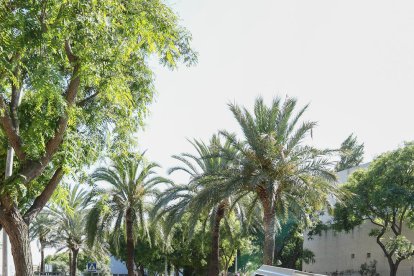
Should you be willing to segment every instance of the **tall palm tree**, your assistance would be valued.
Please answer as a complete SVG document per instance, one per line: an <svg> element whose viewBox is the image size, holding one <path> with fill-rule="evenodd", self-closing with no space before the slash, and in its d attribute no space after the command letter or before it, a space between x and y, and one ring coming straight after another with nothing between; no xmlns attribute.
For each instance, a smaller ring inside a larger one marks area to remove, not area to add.
<svg viewBox="0 0 414 276"><path fill-rule="evenodd" d="M219 275L220 268L219 263L220 225L226 213L229 209L231 201L229 198L222 198L219 202L214 198L204 197L202 203L198 196L206 186L221 185L214 176L219 175L231 165L237 153L228 142L222 145L218 136L214 135L208 144L195 140L191 143L198 154L184 153L180 155L174 155L173 158L180 161L181 165L171 168L168 172L182 171L189 175L189 183L185 185L173 185L164 191L163 195L159 198L154 210L155 212L162 206L165 208L158 215L168 214L165 219L172 224L176 222L187 212L191 213L190 225L195 225L202 212L206 212L209 214L211 223L211 251L208 263L208 275L211 276ZM227 156L221 154L221 148L225 148Z"/></svg>
<svg viewBox="0 0 414 276"><path fill-rule="evenodd" d="M88 241L90 245L93 245L97 239L105 236L105 230L109 228L113 227L113 232L111 236L115 245L118 244L122 237L126 237L126 264L129 276L133 276L135 272L134 255L135 242L139 228L143 231L148 233L146 219L146 215L149 211L148 202L156 193L154 186L162 182L169 182L165 179L160 177L153 177L154 169L159 166L154 163L149 163L145 162L142 155L130 157L120 158L113 161L111 166L98 168L92 176L95 182L103 182L110 185L104 189L96 189L96 201L89 214L87 222Z"/></svg>
<svg viewBox="0 0 414 276"><path fill-rule="evenodd" d="M264 241L263 252L263 264L273 265L275 243L276 219L277 212L288 212L292 208L305 210L310 203L314 204L314 198L323 203L329 193L333 192L336 188L331 184L336 177L330 169L331 163L326 156L327 152L302 144L307 137L312 135L312 131L316 124L315 122L306 122L300 123L301 118L308 106L303 107L295 113L297 103L296 99L288 98L284 101L279 98L274 99L270 106L266 106L262 98L258 98L255 103L253 113L235 104L229 104L230 108L242 130L243 140L238 140L235 134L224 131L220 132L238 151L237 160L234 160L232 167L226 171L221 185L206 190L210 197L223 198L248 191L255 193L262 206L263 214Z"/></svg>
<svg viewBox="0 0 414 276"><path fill-rule="evenodd" d="M89 197L89 192L82 188L80 184L71 185L67 185L63 188L67 191L67 200L64 204L52 203L49 209L54 221L57 223L57 234L54 235L58 237L61 245L61 249L66 248L69 250L70 262L69 266L70 270L70 276L76 276L78 255L82 249L85 249L86 241L85 229L86 217L88 211Z"/></svg>

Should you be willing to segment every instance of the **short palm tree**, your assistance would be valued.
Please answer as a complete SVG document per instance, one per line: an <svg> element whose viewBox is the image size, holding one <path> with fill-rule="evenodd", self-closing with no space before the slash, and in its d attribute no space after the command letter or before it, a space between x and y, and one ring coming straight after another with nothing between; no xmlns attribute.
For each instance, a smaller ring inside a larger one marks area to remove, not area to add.
<svg viewBox="0 0 414 276"><path fill-rule="evenodd" d="M169 172L181 171L187 173L190 177L188 185L173 185L164 191L156 204L155 211L162 207L164 209L158 214L161 215L167 214L165 220L171 225L180 220L185 213L191 213L190 225L195 225L202 212L208 213L211 221L211 249L210 258L208 262L208 275L211 276L219 275L220 268L219 263L220 223L229 209L231 201L229 198L221 198L217 202L216 198L210 198L206 193L202 200L197 196L208 186L221 185L213 176L222 175L222 171L226 170L234 159L237 152L227 143L221 144L219 137L214 135L208 145L200 141L195 140L191 142L197 153L196 155L185 153L178 155L174 155L173 158L180 161L181 165L171 168ZM227 156L223 156L221 152L222 147L226 149Z"/></svg>
<svg viewBox="0 0 414 276"><path fill-rule="evenodd" d="M154 163L149 163L145 162L142 155L139 156L127 157L114 160L111 166L98 168L93 174L92 177L95 182L103 182L110 185L107 188L95 190L95 203L88 216L87 224L88 240L89 244L93 245L97 239L105 236L105 230L113 227L113 231L111 235L113 244L117 245L122 237L126 237L126 264L129 276L135 275L134 250L139 228L143 231L147 231L146 215L149 210L148 202L155 194L155 190L154 186L162 182L167 182L167 180L160 177L153 177L154 169L158 166Z"/></svg>
<svg viewBox="0 0 414 276"><path fill-rule="evenodd" d="M40 247L41 262L40 265L40 272L45 272L45 268L44 251L46 247L52 247L56 245L57 221L51 215L48 210L44 210L38 215L30 226L30 231L29 235L32 241L33 240L37 239L39 243Z"/></svg>
<svg viewBox="0 0 414 276"><path fill-rule="evenodd" d="M67 185L63 188L67 191L67 200L64 204L54 203L49 207L49 211L53 219L56 223L57 231L55 235L58 239L59 244L61 244L61 249L66 248L70 251L70 262L69 266L70 270L70 276L76 276L78 255L80 251L86 249L86 240L85 229L86 217L88 210L89 194L86 190L82 188L80 184L77 184L72 186Z"/></svg>
<svg viewBox="0 0 414 276"><path fill-rule="evenodd" d="M284 101L278 98L274 99L272 105L266 106L262 98L257 98L253 113L234 104L229 104L230 108L242 130L243 138L240 142L235 135L225 131L221 132L238 152L237 159L223 177L223 184L205 191L213 197L222 198L250 191L254 193L262 206L263 214L264 241L263 252L263 264L273 265L275 243L276 217L278 211L289 212L292 208L305 210L310 203L314 204L316 198L322 203L331 192L335 191L335 186L331 184L336 177L330 169L331 164L326 155L328 151L323 151L303 144L304 140L311 135L316 122L300 122L302 116L306 110L307 106L300 109L295 113L297 102L294 98L288 98Z"/></svg>

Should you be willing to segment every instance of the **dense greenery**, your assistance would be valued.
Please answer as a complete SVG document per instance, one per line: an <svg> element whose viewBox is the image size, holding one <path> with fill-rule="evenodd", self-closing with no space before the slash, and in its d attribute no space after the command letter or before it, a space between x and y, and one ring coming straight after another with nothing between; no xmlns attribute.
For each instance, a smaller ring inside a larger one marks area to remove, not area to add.
<svg viewBox="0 0 414 276"><path fill-rule="evenodd" d="M33 272L30 248L31 238L39 241L42 260L40 269L44 271L44 249L53 246L59 252L45 260L73 276L85 268L86 261L97 261L102 269L107 269L109 253L126 262L129 275L153 274L214 275L234 269L247 273L262 264L299 268L302 262L311 262L314 254L302 248L304 229L315 222L319 211L325 208L328 197L339 195L335 184L335 172L359 165L363 159L364 145L359 143L354 135L350 135L341 145L336 167L329 150L318 149L304 143L312 136L316 123L302 120L308 106L299 108L295 98L275 99L267 106L261 97L257 99L252 110L231 103L229 107L241 130L240 136L224 129L207 143L196 140L192 141L195 152L172 156L178 164L168 172L180 171L188 174L188 181L179 184L158 176L154 169L158 166L136 153L137 142L134 135L143 123L154 94L154 79L149 60L155 59L165 66L174 68L181 62L191 66L198 58L190 47L191 36L179 23L179 19L162 0L106 0L98 1L64 0L10 0L0 2L0 160L15 156L11 161L12 175L3 174L7 162L0 163L0 224L10 237L17 276L32 276ZM350 196L346 205L336 205L334 228L348 230L368 219L376 226L371 233L387 257L392 276L396 274L400 262L414 256L414 246L404 235L404 229L413 225L413 170L414 144L408 144L403 148L383 155L376 159L367 171L355 172L342 191ZM102 166L89 175L90 165ZM81 187L87 178L93 187ZM59 185L63 178L70 184Z"/></svg>
<svg viewBox="0 0 414 276"><path fill-rule="evenodd" d="M401 262L414 256L414 244L406 238L405 234L407 230L413 227L414 215L414 207L412 203L414 202L414 143L407 143L405 146L394 151L382 154L372 162L367 170L360 170L353 173L347 184L343 186L344 191L351 194L345 205L338 204L335 209L334 217L335 221L334 227L337 229L348 231L361 224L365 221L370 221L372 224L372 229L370 235L374 238L386 257L389 265L391 276L396 276L398 267Z"/></svg>
<svg viewBox="0 0 414 276"><path fill-rule="evenodd" d="M130 135L140 126L147 111L147 106L152 100L154 91L152 71L148 64L148 59L154 56L164 65L174 68L179 61L191 65L197 58L189 46L190 36L178 23L178 17L161 0L101 1L41 1L12 0L0 2L0 152L4 157L8 144L12 147L17 158L13 164L13 175L0 183L0 222L10 238L17 275L33 275L28 233L29 224L45 205L63 176L97 160L109 142L116 145L116 150L123 152L135 144Z"/></svg>
<svg viewBox="0 0 414 276"><path fill-rule="evenodd" d="M233 105L229 106L243 130L244 139L239 141L235 135L223 130L207 143L197 140L192 141L195 153L186 153L173 156L177 163L169 172L181 171L188 175L188 182L178 184L155 173L157 165L146 160L143 155L131 152L112 154L100 162L105 165L94 170L89 179L92 189L88 192L73 184L59 189L45 212L35 220L31 232L41 243L41 248L62 246L69 249L71 254L58 254L46 260L63 270L67 269L75 276L74 267L80 268L79 263L95 260L104 268L107 262L108 253L125 262L131 274L167 275L171 273L187 275L216 275L237 270L245 274L256 269L270 254L273 259L271 264L300 270L302 263L314 262L313 253L303 248L304 230L312 225L310 235L328 227L319 223L318 214L326 207L325 203L329 195L347 195L347 205L337 205L335 211L335 223L332 227L338 230L349 230L368 219L381 228L372 231L395 267L403 260L411 257L414 253L414 246L402 235L403 221L412 221L411 206L411 161L414 156L414 145L410 144L394 152L385 154L376 159L368 170L355 172L346 185L338 191L331 181L335 179L333 171L335 157L330 154L339 151L319 150L303 144L303 140L315 124L306 122L296 127L306 107L293 116L296 100L288 98L283 102L277 98L269 108L260 98L256 101L253 115L247 109ZM351 144L343 142L340 154L361 151L352 135ZM386 241L381 237L385 234L394 233L396 237ZM42 224L52 221L56 227L45 229ZM358 164L361 159L353 159L342 164ZM393 194L395 202L391 207L391 200L382 201ZM51 238L62 243L48 243ZM81 174L77 179L84 179L85 175ZM265 251L272 247L272 253ZM380 204L371 206L365 204ZM392 221L387 221L393 215Z"/></svg>
<svg viewBox="0 0 414 276"><path fill-rule="evenodd" d="M304 230L324 207L327 195L337 193L330 181L334 179L329 152L303 145L302 141L313 127L315 123L304 123L297 126L306 107L294 115L296 100L288 98L284 102L277 98L269 108L260 98L255 102L254 115L237 106L231 106L231 110L242 127L245 140L238 140L234 134L224 131L215 136L207 143L196 140L192 141L195 152L172 156L178 162L169 172L183 171L188 175L188 182L180 184L159 176L155 172L157 165L146 160L143 155L131 153L111 154L109 158L102 159L102 166L94 170L89 179L92 188L89 193L72 184L72 188L57 190L64 196L56 196L45 214L63 228L52 229L43 235L60 235L63 245L71 251L70 269L73 276L76 265L76 256L82 256L81 248L97 261L109 252L126 263L130 275L143 275L145 270L151 275L174 273L188 275L216 275L236 270L236 258L238 271L247 273L257 268L267 257L266 249L272 248L271 264L300 269L302 262L312 262L313 254L302 247ZM82 174L77 179L85 179Z"/></svg>

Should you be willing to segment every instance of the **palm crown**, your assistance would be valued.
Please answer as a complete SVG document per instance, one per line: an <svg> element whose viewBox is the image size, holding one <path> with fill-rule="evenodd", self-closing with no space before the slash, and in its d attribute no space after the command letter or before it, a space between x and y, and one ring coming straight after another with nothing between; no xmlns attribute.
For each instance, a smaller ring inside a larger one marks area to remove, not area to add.
<svg viewBox="0 0 414 276"><path fill-rule="evenodd" d="M325 200L328 195L336 189L331 183L336 178L330 168L332 164L326 156L329 151L317 149L304 144L304 140L311 134L316 122L300 122L302 116L306 110L307 105L296 112L297 100L288 97L284 102L279 98L274 99L270 106L266 106L262 98L258 98L255 103L253 113L234 104L230 104L230 108L241 128L243 135L243 140L238 140L236 135L225 131L221 132L239 153L231 169L226 171L223 177L223 184L207 192L213 192L218 197L224 197L249 191L254 192L257 198L261 203L263 210L263 219L265 233L264 264L273 264L274 238L277 212L291 212L293 208L298 211Z"/></svg>
<svg viewBox="0 0 414 276"><path fill-rule="evenodd" d="M115 246L115 248L119 248L121 238L127 238L127 263L128 273L133 275L134 263L134 255L133 251L135 242L137 239L139 231L148 232L146 217L150 208L149 203L150 199L158 193L154 186L162 182L168 182L168 180L160 177L154 176L154 168L159 166L154 163L146 163L142 155L138 156L131 156L115 160L111 166L98 168L92 176L95 182L103 182L110 186L106 188L95 188L95 203L91 211L88 216L87 228L88 234L88 242L92 245L97 237L101 238L105 236L105 229L114 229L111 235L111 241ZM126 232L126 236L122 234Z"/></svg>

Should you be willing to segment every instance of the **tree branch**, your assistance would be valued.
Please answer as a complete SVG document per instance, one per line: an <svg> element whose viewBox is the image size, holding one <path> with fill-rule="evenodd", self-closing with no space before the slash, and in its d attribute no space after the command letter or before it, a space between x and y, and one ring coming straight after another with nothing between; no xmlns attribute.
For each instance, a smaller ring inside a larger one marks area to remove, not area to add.
<svg viewBox="0 0 414 276"><path fill-rule="evenodd" d="M21 138L20 137L16 131L14 127L13 122L8 109L7 105L3 96L0 96L0 124L8 139L8 141L13 148L15 152L17 157L21 160L25 160L26 159L26 155L22 148Z"/></svg>
<svg viewBox="0 0 414 276"><path fill-rule="evenodd" d="M80 67L79 63L77 61L78 59L72 52L71 46L67 40L65 42L65 50L68 58L70 62L74 64L72 76L67 89L65 93L65 97L67 104L67 108L65 113L59 118L55 132L54 136L46 143L45 154L38 160L29 160L23 164L21 169L16 177L21 177L24 185L37 177L41 174L52 159L54 155L58 150L63 140L66 131L69 118L67 110L71 108L75 103L76 96L78 92L80 85L80 79L79 75ZM16 179L10 179L11 182Z"/></svg>
<svg viewBox="0 0 414 276"><path fill-rule="evenodd" d="M64 174L62 169L60 166L55 172L51 179L49 181L40 195L36 198L31 206L23 216L26 223L29 225L31 220L35 218L40 211L41 211L48 201L52 195L62 178Z"/></svg>
<svg viewBox="0 0 414 276"><path fill-rule="evenodd" d="M82 107L86 105L89 101L95 98L100 92L101 91L96 91L96 92L88 96L81 100L76 102L76 106Z"/></svg>

